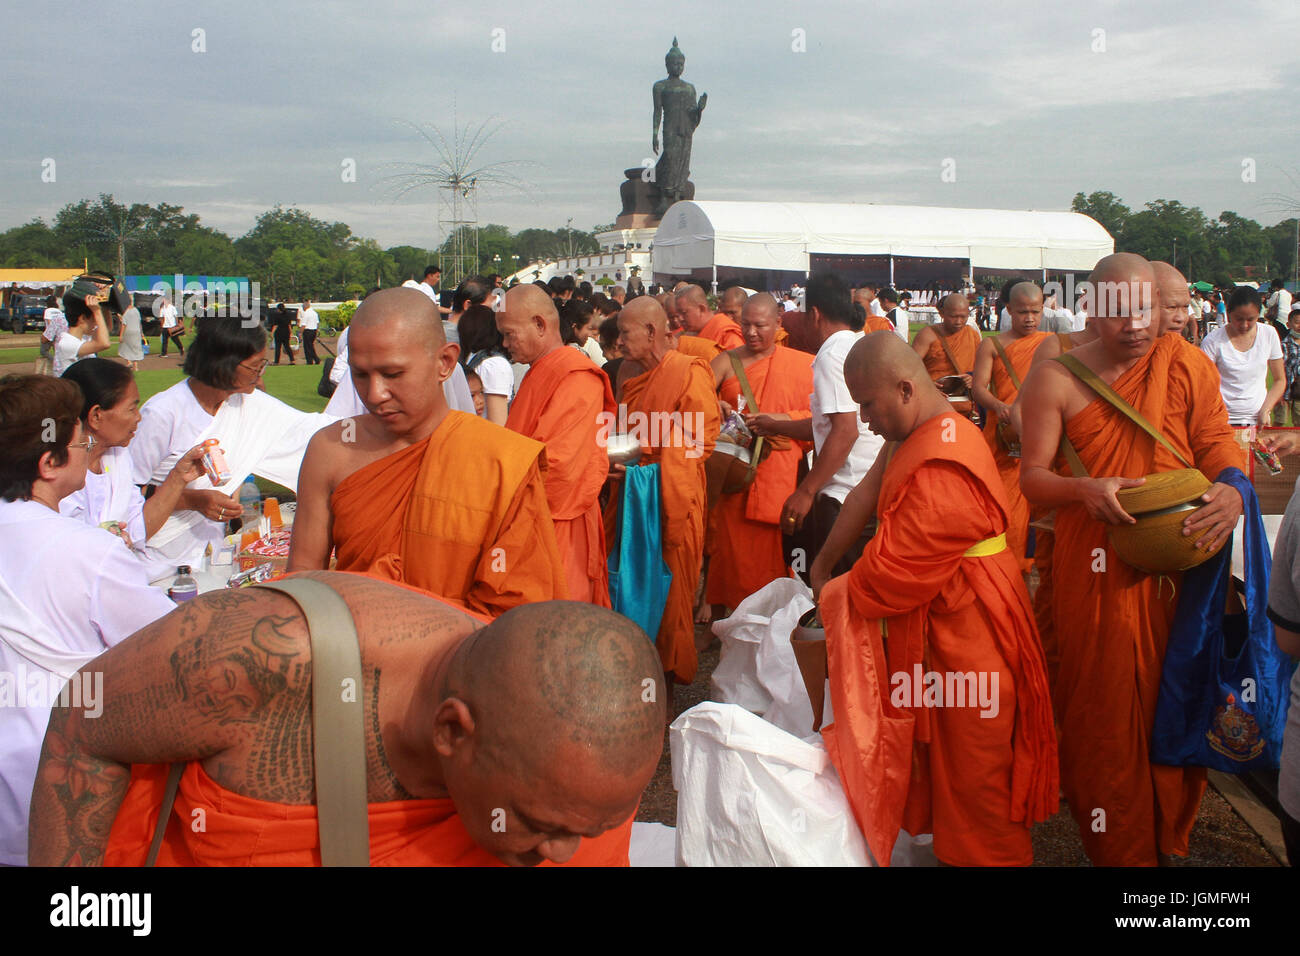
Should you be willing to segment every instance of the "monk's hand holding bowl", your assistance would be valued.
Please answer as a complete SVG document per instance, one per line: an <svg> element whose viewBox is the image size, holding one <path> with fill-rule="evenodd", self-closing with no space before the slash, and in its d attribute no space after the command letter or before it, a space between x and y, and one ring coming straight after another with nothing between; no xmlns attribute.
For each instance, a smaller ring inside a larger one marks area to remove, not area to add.
<svg viewBox="0 0 1300 956"><path fill-rule="evenodd" d="M997 405L994 409L1000 422L1004 425L1013 425L1012 411L1012 407L1006 403L999 401Z"/></svg>
<svg viewBox="0 0 1300 956"><path fill-rule="evenodd" d="M967 390L971 389L973 386L973 375L970 373L966 373L959 376L962 380Z"/></svg>
<svg viewBox="0 0 1300 956"><path fill-rule="evenodd" d="M1116 494L1119 489L1141 486L1146 478L1131 479L1127 478L1112 477L1110 478L1079 478L1081 491L1081 500L1091 517L1108 524L1136 524L1136 519L1127 513L1120 504Z"/></svg>
<svg viewBox="0 0 1300 956"><path fill-rule="evenodd" d="M609 477L613 480L622 480L626 474L626 466L621 464L611 464L609 470Z"/></svg>
<svg viewBox="0 0 1300 956"><path fill-rule="evenodd" d="M1195 546L1201 550L1214 550L1232 533L1243 511L1243 501L1237 489L1225 483L1215 483L1201 498L1206 504L1192 513L1184 522L1183 536L1200 535Z"/></svg>

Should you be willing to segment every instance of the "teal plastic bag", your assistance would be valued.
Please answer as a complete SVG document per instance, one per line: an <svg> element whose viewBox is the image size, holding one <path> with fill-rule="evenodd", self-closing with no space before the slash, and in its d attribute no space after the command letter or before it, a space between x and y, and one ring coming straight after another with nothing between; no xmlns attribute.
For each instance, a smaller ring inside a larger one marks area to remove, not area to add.
<svg viewBox="0 0 1300 956"><path fill-rule="evenodd" d="M609 559L609 589L613 609L639 625L653 642L656 638L673 576L663 559L659 464L628 467L623 484L619 521L619 541Z"/></svg>

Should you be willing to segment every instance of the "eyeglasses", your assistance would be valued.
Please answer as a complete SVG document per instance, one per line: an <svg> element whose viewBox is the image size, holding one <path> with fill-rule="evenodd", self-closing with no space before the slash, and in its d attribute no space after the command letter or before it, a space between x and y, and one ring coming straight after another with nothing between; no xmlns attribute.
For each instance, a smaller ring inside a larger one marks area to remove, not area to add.
<svg viewBox="0 0 1300 956"><path fill-rule="evenodd" d="M69 448L81 448L90 451L94 449L98 443L93 435L87 435L82 441L69 443Z"/></svg>
<svg viewBox="0 0 1300 956"><path fill-rule="evenodd" d="M263 360L254 368L250 367L244 363L240 363L239 367L251 372L259 376L263 373L266 367L270 364L269 360Z"/></svg>

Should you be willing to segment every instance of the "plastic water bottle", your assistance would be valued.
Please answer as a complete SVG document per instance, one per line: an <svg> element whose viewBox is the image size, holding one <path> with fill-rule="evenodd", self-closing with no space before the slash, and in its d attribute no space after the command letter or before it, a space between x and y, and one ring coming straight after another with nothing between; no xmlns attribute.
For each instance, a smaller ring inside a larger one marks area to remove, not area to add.
<svg viewBox="0 0 1300 956"><path fill-rule="evenodd" d="M178 566L177 575L168 590L168 595L174 602L179 603L190 600L198 595L198 583L191 575L191 566Z"/></svg>
<svg viewBox="0 0 1300 956"><path fill-rule="evenodd" d="M260 516L261 494L250 474L240 486L238 496L242 511L243 527L256 526Z"/></svg>

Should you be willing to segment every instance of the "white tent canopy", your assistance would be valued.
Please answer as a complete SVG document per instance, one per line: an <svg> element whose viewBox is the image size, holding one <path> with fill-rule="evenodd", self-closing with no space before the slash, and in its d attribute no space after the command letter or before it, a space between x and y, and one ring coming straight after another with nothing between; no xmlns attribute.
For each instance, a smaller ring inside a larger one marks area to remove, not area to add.
<svg viewBox="0 0 1300 956"><path fill-rule="evenodd" d="M682 201L669 208L656 233L652 251L654 273L684 275L696 270L718 267L809 272L809 255L878 255L967 259L973 269L1089 271L1100 258L1114 251L1113 239L1097 221L1077 213L887 205L760 202Z"/></svg>

